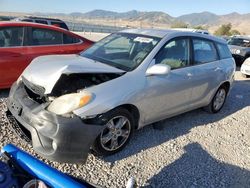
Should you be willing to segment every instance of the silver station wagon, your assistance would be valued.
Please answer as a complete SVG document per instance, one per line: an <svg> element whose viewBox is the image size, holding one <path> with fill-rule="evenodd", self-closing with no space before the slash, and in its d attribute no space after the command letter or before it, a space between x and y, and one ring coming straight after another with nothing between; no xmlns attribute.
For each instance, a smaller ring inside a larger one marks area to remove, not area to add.
<svg viewBox="0 0 250 188"><path fill-rule="evenodd" d="M101 155L109 155L119 151L127 144L134 130L161 120L195 109L203 107L213 114L221 110L232 85L235 69L235 63L225 41L212 36L196 33L171 30L131 29L112 34L98 42L85 51L78 55L53 55L38 57L29 65L11 89L7 104L8 108L7 114L12 120L12 124L18 135L27 141L31 142L35 151L46 158L62 162L80 162L85 161L90 149Z"/></svg>

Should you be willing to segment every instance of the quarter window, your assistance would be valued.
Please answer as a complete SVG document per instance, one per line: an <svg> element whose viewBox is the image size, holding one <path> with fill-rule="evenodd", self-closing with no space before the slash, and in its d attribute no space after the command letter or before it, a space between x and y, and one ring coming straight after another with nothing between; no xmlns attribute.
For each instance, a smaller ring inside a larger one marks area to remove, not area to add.
<svg viewBox="0 0 250 188"><path fill-rule="evenodd" d="M63 34L63 43L66 44L70 44L79 43L80 41L81 40L77 38L66 34Z"/></svg>
<svg viewBox="0 0 250 188"><path fill-rule="evenodd" d="M160 50L155 59L156 60L156 64L165 64L169 65L172 69L174 69L187 66L189 65L190 56L189 49L189 39L175 39L169 42Z"/></svg>
<svg viewBox="0 0 250 188"><path fill-rule="evenodd" d="M68 28L66 24L62 22L55 22L51 21L51 25L62 28L68 30Z"/></svg>
<svg viewBox="0 0 250 188"><path fill-rule="evenodd" d="M24 30L24 28L22 27L10 27L8 28L4 28L0 29L0 47L14 47L23 46Z"/></svg>
<svg viewBox="0 0 250 188"><path fill-rule="evenodd" d="M31 45L53 45L62 44L62 33L55 31L46 29L36 28L32 28L32 36Z"/></svg>
<svg viewBox="0 0 250 188"><path fill-rule="evenodd" d="M213 42L207 40L199 39L195 39L193 40L194 58L195 64L198 64L210 62L218 60L217 52L215 47L213 43Z"/></svg>
<svg viewBox="0 0 250 188"><path fill-rule="evenodd" d="M219 53L221 59L231 58L232 56L232 55L227 45L225 44L216 44L218 49Z"/></svg>

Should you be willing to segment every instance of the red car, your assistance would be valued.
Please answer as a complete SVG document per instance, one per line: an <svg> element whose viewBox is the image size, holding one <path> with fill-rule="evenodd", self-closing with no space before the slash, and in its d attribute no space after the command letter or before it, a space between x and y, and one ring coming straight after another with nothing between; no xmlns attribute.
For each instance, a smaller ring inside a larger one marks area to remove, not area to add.
<svg viewBox="0 0 250 188"><path fill-rule="evenodd" d="M93 44L93 42L89 40L68 31L57 27L46 25L33 23L23 22L0 22L0 89L9 88L17 79L22 72L29 64L33 59L37 57L42 55L57 54L74 54L78 53L87 48Z"/></svg>

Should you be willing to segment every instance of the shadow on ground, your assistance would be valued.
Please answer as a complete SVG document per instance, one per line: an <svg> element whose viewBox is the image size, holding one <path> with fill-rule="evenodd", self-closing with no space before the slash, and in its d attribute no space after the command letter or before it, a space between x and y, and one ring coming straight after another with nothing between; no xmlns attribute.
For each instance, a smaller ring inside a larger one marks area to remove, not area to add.
<svg viewBox="0 0 250 188"><path fill-rule="evenodd" d="M160 145L163 143L176 138L183 135L188 134L191 129L198 126L206 126L206 124L216 122L250 105L250 80L242 80L240 81L235 81L234 86L223 108L219 113L215 114L210 114L200 109L195 110L172 118L163 121L160 126L160 130L155 129L151 126L147 126L144 128L136 132L131 139L131 141L126 148L125 148L120 152L111 156L105 157L103 160L107 161L112 163L116 161L136 154L141 151Z"/></svg>
<svg viewBox="0 0 250 188"><path fill-rule="evenodd" d="M159 173L154 176L147 182L149 186L146 187L176 187L174 188L183 187L250 187L250 173L248 170L240 168L236 166L224 163L219 161L214 158L205 150L197 143L192 143L184 147L185 152L179 159L175 161L171 164L163 168Z"/></svg>

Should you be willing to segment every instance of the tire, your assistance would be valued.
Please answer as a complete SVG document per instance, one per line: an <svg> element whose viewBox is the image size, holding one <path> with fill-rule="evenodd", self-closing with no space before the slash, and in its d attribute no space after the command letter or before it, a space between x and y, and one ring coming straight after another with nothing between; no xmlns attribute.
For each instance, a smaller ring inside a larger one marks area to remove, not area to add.
<svg viewBox="0 0 250 188"><path fill-rule="evenodd" d="M226 87L225 86L221 86L216 92L211 102L210 102L208 106L204 107L205 110L210 113L218 113L222 108L223 107L226 100L227 95L228 91Z"/></svg>
<svg viewBox="0 0 250 188"><path fill-rule="evenodd" d="M94 152L98 155L104 156L111 155L120 151L127 145L134 131L135 123L134 119L130 112L127 110L123 108L117 108L115 109L110 111L106 113L102 119L106 119L106 124L104 129L96 139L94 143L92 148ZM119 121L125 121L121 124L119 124ZM121 125L120 127L119 129L119 125Z"/></svg>

